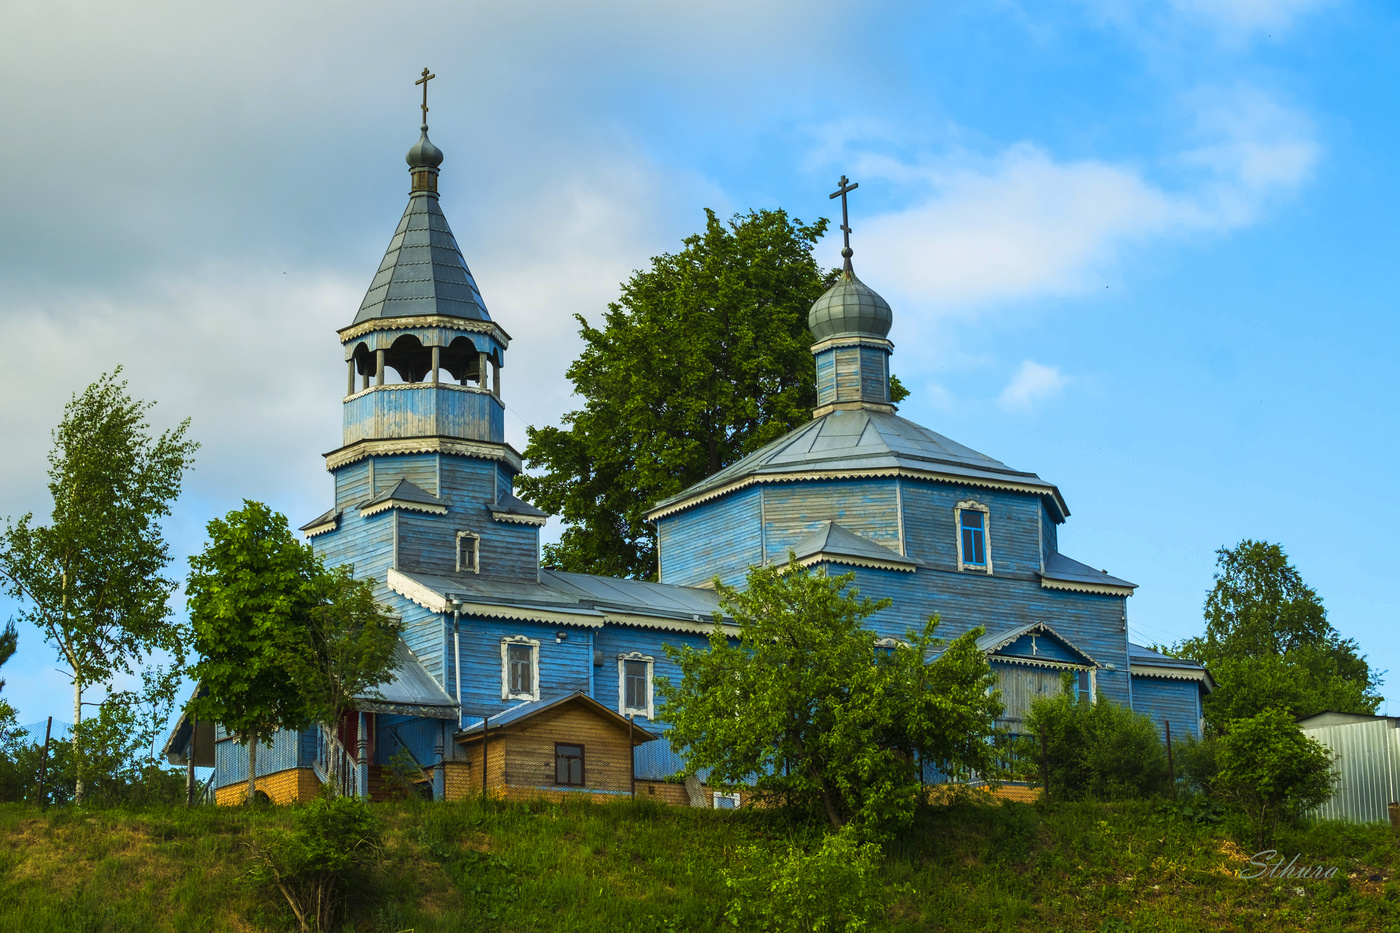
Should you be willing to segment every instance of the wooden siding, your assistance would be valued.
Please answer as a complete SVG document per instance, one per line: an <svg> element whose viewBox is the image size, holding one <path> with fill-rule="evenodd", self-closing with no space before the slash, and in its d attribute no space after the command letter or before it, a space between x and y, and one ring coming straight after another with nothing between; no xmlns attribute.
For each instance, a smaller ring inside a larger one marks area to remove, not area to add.
<svg viewBox="0 0 1400 933"><path fill-rule="evenodd" d="M381 714L376 717L375 764L385 766L389 764L391 757L406 747L417 761L426 768L432 768L445 751L450 754L453 743L450 733L455 727L455 723L447 720L413 718Z"/></svg>
<svg viewBox="0 0 1400 933"><path fill-rule="evenodd" d="M1149 716L1157 725L1159 732L1163 732L1165 723L1170 721L1174 740L1189 735L1200 738L1199 717L1199 687L1197 682L1137 676L1132 676L1132 704L1134 709Z"/></svg>
<svg viewBox="0 0 1400 933"><path fill-rule="evenodd" d="M594 647L602 656L602 665L594 669L594 685L591 695L603 705L620 713L618 656L636 651L653 659L653 682L666 677L672 684L679 684L681 677L679 667L665 655L665 645L677 647L689 646L704 651L709 645L705 635L671 632L622 626L608 625L594 633ZM635 721L648 727L665 728L660 720L638 715ZM655 706L658 713L661 703L659 689L655 694Z"/></svg>
<svg viewBox="0 0 1400 933"><path fill-rule="evenodd" d="M888 402L888 364L889 354L882 349L867 347L860 348L861 390L863 398L868 401L881 402Z"/></svg>
<svg viewBox="0 0 1400 933"><path fill-rule="evenodd" d="M518 705L521 701L501 699L502 667L500 644L503 637L520 635L539 640L539 688L541 699L553 699L578 691L587 692L593 670L590 642L584 631L572 630L564 642L556 642L556 633L568 629L559 625L498 619L487 619L463 616L461 636L463 689L462 700L468 724Z"/></svg>
<svg viewBox="0 0 1400 933"><path fill-rule="evenodd" d="M839 347L834 350L835 366L836 401L859 401L861 396L861 380L860 347Z"/></svg>
<svg viewBox="0 0 1400 933"><path fill-rule="evenodd" d="M1044 633L1035 633L1019 637L1016 641L997 650L996 654L1000 656L1020 657L1071 663L1084 663L1080 656Z"/></svg>
<svg viewBox="0 0 1400 933"><path fill-rule="evenodd" d="M1041 570L1041 529L1039 513L1043 507L1039 496L925 481L907 479L902 483L906 542L909 555L936 567L958 570L957 533L954 508L959 501L972 500L989 507L987 545L995 574L1035 574Z"/></svg>
<svg viewBox="0 0 1400 933"><path fill-rule="evenodd" d="M827 349L815 357L817 393L817 402L819 406L833 403L836 399L836 367L834 350Z"/></svg>
<svg viewBox="0 0 1400 933"><path fill-rule="evenodd" d="M996 674L1004 708L1001 719L1013 732L1022 732L1024 719L1034 700L1058 696L1062 691L1061 670L1056 670L1022 665L997 663L993 661L992 667Z"/></svg>
<svg viewBox="0 0 1400 933"><path fill-rule="evenodd" d="M400 614L403 624L401 637L430 675L452 696L455 687L452 676L450 616L445 620L443 616L430 611L395 594L391 594L391 599L387 602Z"/></svg>
<svg viewBox="0 0 1400 933"><path fill-rule="evenodd" d="M749 487L721 498L681 512L658 522L662 582L683 585L704 585L717 576L731 586L742 582L750 566L762 562L761 487Z"/></svg>
<svg viewBox="0 0 1400 933"><path fill-rule="evenodd" d="M1044 561L1048 560L1051 554L1058 553L1058 526L1048 508L1042 503L1041 525L1040 526L1042 555L1042 570Z"/></svg>
<svg viewBox="0 0 1400 933"><path fill-rule="evenodd" d="M361 440L371 439L443 436L500 443L504 442L504 409L501 402L488 392L445 384L418 383L375 386L345 400L343 404L343 445L347 446Z"/></svg>
<svg viewBox="0 0 1400 933"><path fill-rule="evenodd" d="M335 509L346 510L355 507L371 498L373 494L370 489L370 461L366 459L340 468L334 473L335 491Z"/></svg>
<svg viewBox="0 0 1400 933"><path fill-rule="evenodd" d="M766 485L762 486L763 539L768 563L785 563L789 551L817 531L823 521L835 521L848 530L889 548L897 554L901 552L899 508L899 497L895 480L881 478L819 481Z"/></svg>

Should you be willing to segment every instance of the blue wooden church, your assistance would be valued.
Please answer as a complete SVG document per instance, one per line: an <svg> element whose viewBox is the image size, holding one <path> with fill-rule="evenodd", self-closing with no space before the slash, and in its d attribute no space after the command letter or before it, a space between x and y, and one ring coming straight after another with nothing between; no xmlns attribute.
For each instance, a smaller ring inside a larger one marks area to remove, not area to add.
<svg viewBox="0 0 1400 933"><path fill-rule="evenodd" d="M704 645L719 605L710 581L739 585L752 565L797 562L854 574L862 594L894 600L873 622L880 635L893 640L937 612L946 637L983 625L981 642L1001 682L1007 727L1015 731L1033 698L1058 692L1067 670L1080 690L1142 710L1178 734L1200 734L1200 697L1213 686L1203 668L1129 643L1126 608L1135 585L1061 554L1056 533L1071 513L1058 487L900 417L888 398L891 306L854 274L847 230L844 271L810 311L819 403L809 423L653 508L659 548L659 583L558 572L540 567L540 532L547 514L512 494L522 457L503 438L503 373L511 337L489 312L439 204L438 177L443 157L424 128L407 155L411 185L408 204L359 310L339 334L346 368L342 445L324 456L335 485L331 507L301 528L320 555L375 583L379 596L404 622L396 675L339 725L345 790L378 796L391 772L434 800L478 793L637 793L681 803L726 805L732 798L665 781L681 767L656 718L655 678L670 671L664 644ZM330 775L334 742L316 730L281 734L257 755L261 787L278 801L306 798ZM221 802L242 800L248 756L232 737L217 733L215 789ZM181 763L194 730L182 719L166 748Z"/></svg>

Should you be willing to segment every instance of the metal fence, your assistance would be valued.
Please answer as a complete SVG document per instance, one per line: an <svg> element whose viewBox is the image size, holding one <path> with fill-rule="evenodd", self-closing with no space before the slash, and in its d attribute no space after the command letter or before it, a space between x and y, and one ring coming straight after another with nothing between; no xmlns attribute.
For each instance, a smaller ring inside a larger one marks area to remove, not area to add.
<svg viewBox="0 0 1400 933"><path fill-rule="evenodd" d="M1324 725L1304 729L1304 734L1326 745L1336 758L1338 777L1335 796L1314 812L1318 817L1356 822L1388 822L1388 804L1400 800L1400 731L1393 720L1382 720Z"/></svg>

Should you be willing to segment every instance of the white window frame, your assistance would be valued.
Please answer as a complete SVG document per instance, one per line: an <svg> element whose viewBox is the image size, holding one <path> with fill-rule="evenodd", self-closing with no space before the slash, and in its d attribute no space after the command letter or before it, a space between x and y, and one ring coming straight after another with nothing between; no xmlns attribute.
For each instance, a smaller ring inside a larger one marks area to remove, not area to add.
<svg viewBox="0 0 1400 933"><path fill-rule="evenodd" d="M501 639L500 647L501 661L501 699L506 700L538 701L540 695L539 661L540 649L540 641L526 636L509 636ZM528 646L531 650L531 681L532 691L528 693L514 693L510 692L509 673L509 646Z"/></svg>
<svg viewBox="0 0 1400 933"><path fill-rule="evenodd" d="M634 651L629 653L618 655L619 713L625 717L630 714L643 716L650 720L654 717L654 657ZM626 702L626 678L625 674L627 661L643 661L646 666L646 707L627 707Z"/></svg>
<svg viewBox="0 0 1400 933"><path fill-rule="evenodd" d="M733 809L739 809L741 804L740 794L736 792L734 793L712 792L712 809L722 809L718 803L722 800L733 800Z"/></svg>
<svg viewBox="0 0 1400 933"><path fill-rule="evenodd" d="M954 508L954 527L959 569L963 571L970 571L992 575L993 569L990 527L990 507L971 499L957 502ZM964 510L977 511L983 513L983 535L985 566L969 563L964 559L962 539L961 515Z"/></svg>
<svg viewBox="0 0 1400 933"><path fill-rule="evenodd" d="M456 572L463 572L480 573L480 535L469 531L459 531L456 536ZM464 567L462 559L463 553L463 540L471 540L470 551L470 560L468 565Z"/></svg>

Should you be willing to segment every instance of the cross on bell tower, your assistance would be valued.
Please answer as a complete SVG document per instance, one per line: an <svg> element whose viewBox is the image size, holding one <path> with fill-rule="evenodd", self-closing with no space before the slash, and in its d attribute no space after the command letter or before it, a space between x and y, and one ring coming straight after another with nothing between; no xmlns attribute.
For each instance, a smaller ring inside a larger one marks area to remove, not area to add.
<svg viewBox="0 0 1400 933"><path fill-rule="evenodd" d="M842 224L840 229L843 231L844 241L843 249L841 254L844 260L844 271L849 274L853 273L851 259L853 251L850 245L850 237L851 229L849 225L847 196L849 192L858 188L858 183L851 183L843 173L838 183L838 190L829 195L829 199L841 198L842 206Z"/></svg>

